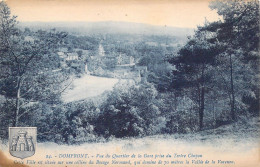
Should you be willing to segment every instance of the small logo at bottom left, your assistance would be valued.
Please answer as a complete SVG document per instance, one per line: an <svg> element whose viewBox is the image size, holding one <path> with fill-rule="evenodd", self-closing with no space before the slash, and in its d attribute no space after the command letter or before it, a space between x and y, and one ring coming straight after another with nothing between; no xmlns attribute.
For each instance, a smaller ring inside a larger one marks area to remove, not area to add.
<svg viewBox="0 0 260 167"><path fill-rule="evenodd" d="M35 154L37 139L37 127L9 127L9 151L12 156L23 159L29 157L33 156Z"/></svg>

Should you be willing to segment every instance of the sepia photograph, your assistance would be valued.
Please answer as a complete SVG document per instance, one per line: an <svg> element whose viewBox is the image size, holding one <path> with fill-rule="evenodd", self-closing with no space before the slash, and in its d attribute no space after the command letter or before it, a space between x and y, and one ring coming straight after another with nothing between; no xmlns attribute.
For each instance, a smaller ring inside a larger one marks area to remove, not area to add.
<svg viewBox="0 0 260 167"><path fill-rule="evenodd" d="M119 167L158 167L163 166L174 167L260 167L259 98L259 43L260 33L259 0L0 0L0 167L100 167L104 166Z"/></svg>

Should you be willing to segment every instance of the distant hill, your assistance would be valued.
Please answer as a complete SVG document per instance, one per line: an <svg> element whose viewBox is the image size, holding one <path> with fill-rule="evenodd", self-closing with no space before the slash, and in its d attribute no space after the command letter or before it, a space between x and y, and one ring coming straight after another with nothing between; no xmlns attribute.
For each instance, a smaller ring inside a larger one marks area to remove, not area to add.
<svg viewBox="0 0 260 167"><path fill-rule="evenodd" d="M92 35L98 34L102 35L103 34L129 34L152 35L165 35L182 37L186 37L187 35L191 35L194 33L194 29L188 28L182 28L163 26L156 26L147 24L127 22L119 22L108 21L104 22L20 22L20 26L23 28L27 27L33 30L41 29L46 30L48 29L55 28L60 31L66 31L74 34L81 35L89 35L94 34Z"/></svg>

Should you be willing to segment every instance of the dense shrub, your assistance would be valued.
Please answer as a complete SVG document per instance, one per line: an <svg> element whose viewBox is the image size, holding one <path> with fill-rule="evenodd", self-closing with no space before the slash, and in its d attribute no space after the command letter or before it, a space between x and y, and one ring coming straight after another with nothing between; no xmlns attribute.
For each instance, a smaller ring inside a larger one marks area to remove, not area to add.
<svg viewBox="0 0 260 167"><path fill-rule="evenodd" d="M165 127L165 118L160 116L160 111L158 107L157 91L152 84L146 83L141 84L129 86L123 85L119 85L108 95L108 99L103 104L101 107L101 113L98 119L98 123L95 130L100 135L104 135L106 138L110 136L121 137L140 136L156 134L161 132L161 129Z"/></svg>

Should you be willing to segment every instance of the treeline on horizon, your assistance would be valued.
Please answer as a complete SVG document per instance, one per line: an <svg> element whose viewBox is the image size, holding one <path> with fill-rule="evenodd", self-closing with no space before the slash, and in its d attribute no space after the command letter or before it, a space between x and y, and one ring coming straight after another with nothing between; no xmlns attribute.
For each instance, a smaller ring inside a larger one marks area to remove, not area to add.
<svg viewBox="0 0 260 167"><path fill-rule="evenodd" d="M98 97L94 99L68 103L62 103L61 94L69 85L70 73L63 70L53 73L52 71L59 68L59 57L54 54L58 48L66 46L77 47L73 40L80 44L83 39L88 40L87 45L81 45L89 49L96 49L98 44L97 39L81 37L77 38L66 33L53 30L49 31L32 31L28 29L22 30L17 27L16 17L11 16L10 9L4 2L0 2L0 52L1 56L0 61L1 74L0 79L0 93L1 97L0 110L0 139L8 139L8 126L33 126L38 128L38 141L52 141L57 143L78 144L83 142L100 141L112 138L137 137L160 134L191 133L214 128L241 120L246 124L250 117L259 116L259 82L258 78L259 52L259 1L255 0L246 1L240 0L215 0L210 3L210 8L216 10L223 19L215 22L209 22L205 19L205 24L197 28L194 36L188 38L187 42L181 47L177 48L145 45L142 41L132 45L130 41L125 48L113 46L108 39L103 41L105 49L112 53L118 50L139 59L138 65L147 66L148 72L144 81L139 83L118 83L112 91L104 93L102 98Z"/></svg>

